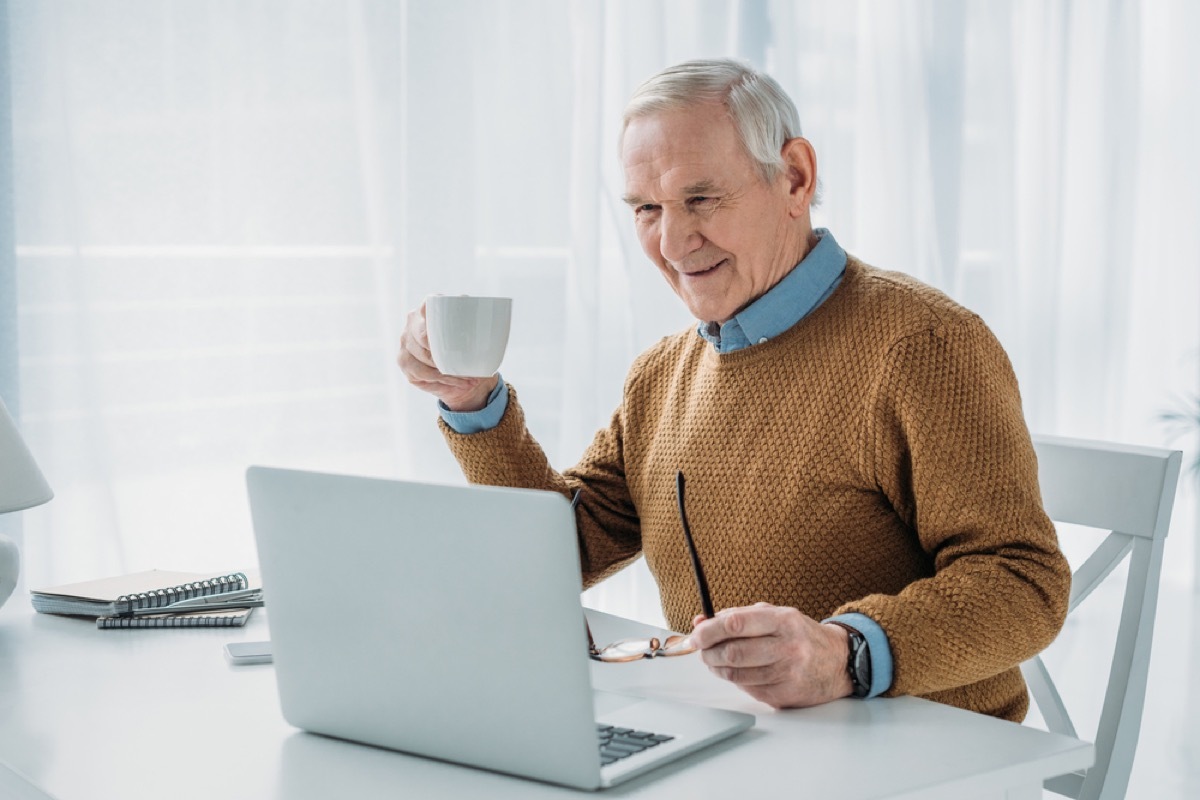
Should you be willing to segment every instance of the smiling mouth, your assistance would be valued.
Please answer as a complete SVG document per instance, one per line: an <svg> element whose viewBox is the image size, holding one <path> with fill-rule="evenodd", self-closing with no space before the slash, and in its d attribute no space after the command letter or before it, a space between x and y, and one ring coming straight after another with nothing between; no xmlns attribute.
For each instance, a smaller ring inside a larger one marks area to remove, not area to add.
<svg viewBox="0 0 1200 800"><path fill-rule="evenodd" d="M702 277L713 273L723 265L727 263L728 259L723 259L707 269L693 272L683 272L684 277L690 279Z"/></svg>

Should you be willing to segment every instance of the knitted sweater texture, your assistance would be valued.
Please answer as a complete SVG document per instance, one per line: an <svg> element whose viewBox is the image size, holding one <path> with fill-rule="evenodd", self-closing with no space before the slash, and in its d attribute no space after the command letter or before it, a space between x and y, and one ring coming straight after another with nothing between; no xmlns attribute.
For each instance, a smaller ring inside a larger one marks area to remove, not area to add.
<svg viewBox="0 0 1200 800"><path fill-rule="evenodd" d="M1023 417L1016 379L1002 347L980 319L939 292L907 276L877 270L850 258L841 285L825 303L787 332L764 344L721 355L691 330L664 339L638 358L629 372L621 405L575 467L558 474L528 431L514 387L501 424L487 431L461 436L442 423L443 433L470 482L583 493L577 516L584 585L602 580L643 554L659 586L664 614L673 629L688 631L700 605L676 505L674 474L684 471L689 524L718 609L763 602L793 607L818 620L838 613L861 612L881 624L893 649L894 679L888 695L912 694L1012 720L1023 719L1029 702L1018 665L1053 641L1065 616L1071 575L1040 501L1035 453Z"/></svg>

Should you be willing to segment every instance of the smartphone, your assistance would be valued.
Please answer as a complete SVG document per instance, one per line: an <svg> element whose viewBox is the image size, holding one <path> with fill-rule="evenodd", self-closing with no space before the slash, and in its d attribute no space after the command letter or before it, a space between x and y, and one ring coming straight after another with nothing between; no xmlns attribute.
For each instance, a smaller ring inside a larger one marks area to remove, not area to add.
<svg viewBox="0 0 1200 800"><path fill-rule="evenodd" d="M258 641L256 642L246 642L228 643L224 645L225 656L231 665L268 664L272 662L271 642L267 641Z"/></svg>

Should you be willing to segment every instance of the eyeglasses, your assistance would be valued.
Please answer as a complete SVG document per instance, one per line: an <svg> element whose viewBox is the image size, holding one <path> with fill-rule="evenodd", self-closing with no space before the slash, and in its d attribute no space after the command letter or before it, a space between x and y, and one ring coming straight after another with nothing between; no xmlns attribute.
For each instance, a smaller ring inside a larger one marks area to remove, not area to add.
<svg viewBox="0 0 1200 800"><path fill-rule="evenodd" d="M594 660L609 663L628 662L657 657L670 657L690 654L696 650L684 635L673 634L661 640L657 637L624 639L599 648L596 644L589 627L587 631L589 644L589 657Z"/></svg>
<svg viewBox="0 0 1200 800"><path fill-rule="evenodd" d="M673 634L661 640L657 637L625 639L602 647L596 645L589 626L587 631L589 644L589 656L594 660L611 663L630 662L648 658L686 655L696 650L684 635ZM682 471L676 471L676 490L678 507L686 544L691 560L704 615L709 618L715 616L707 582L693 541L684 506L684 477ZM572 509L578 505L580 494L578 490L572 500Z"/></svg>
<svg viewBox="0 0 1200 800"><path fill-rule="evenodd" d="M687 519L684 502L684 477L682 471L677 471L676 478L676 485L677 503L685 539L692 563L703 613L706 618L713 618L715 614L706 578L698 556Z"/></svg>

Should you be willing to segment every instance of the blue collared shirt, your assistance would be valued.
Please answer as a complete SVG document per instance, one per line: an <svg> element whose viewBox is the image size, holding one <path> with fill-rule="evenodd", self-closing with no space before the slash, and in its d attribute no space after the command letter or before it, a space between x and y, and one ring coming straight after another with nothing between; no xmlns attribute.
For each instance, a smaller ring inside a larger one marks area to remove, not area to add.
<svg viewBox="0 0 1200 800"><path fill-rule="evenodd" d="M823 303L838 287L845 272L846 254L827 229L816 229L817 242L801 262L773 287L723 325L713 322L700 322L697 332L720 353L727 353L764 343L790 329ZM894 677L890 644L884 631L873 619L861 614L844 614L824 620L841 622L861 632L867 641L871 658L872 684L868 697L876 696L889 688ZM507 406L508 390L503 378L499 377L498 384L489 397L486 407L476 412L453 412L439 402L441 416L452 429L461 434L482 432L498 425Z"/></svg>

